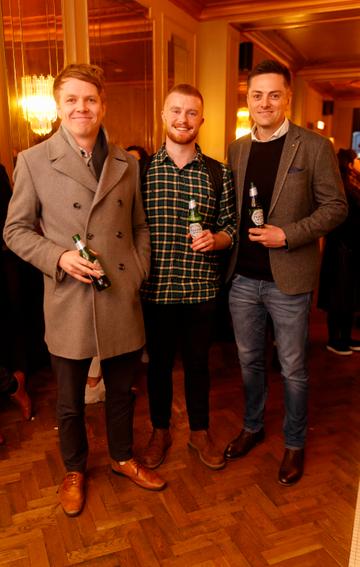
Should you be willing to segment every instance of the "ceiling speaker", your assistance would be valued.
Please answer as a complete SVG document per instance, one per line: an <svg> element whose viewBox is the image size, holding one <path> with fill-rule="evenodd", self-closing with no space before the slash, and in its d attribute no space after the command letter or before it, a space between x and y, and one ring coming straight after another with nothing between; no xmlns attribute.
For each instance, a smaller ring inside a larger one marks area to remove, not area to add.
<svg viewBox="0 0 360 567"><path fill-rule="evenodd" d="M241 42L239 48L239 71L251 71L252 67L253 55L253 43L251 42Z"/></svg>
<svg viewBox="0 0 360 567"><path fill-rule="evenodd" d="M330 100L324 100L323 103L322 112L323 116L329 115L333 115L334 109L334 101Z"/></svg>

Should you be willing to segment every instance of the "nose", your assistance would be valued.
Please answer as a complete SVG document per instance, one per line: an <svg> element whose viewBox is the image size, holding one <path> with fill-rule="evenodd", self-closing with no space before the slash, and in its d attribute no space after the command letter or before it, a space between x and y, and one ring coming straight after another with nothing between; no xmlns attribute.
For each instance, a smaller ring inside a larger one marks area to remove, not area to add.
<svg viewBox="0 0 360 567"><path fill-rule="evenodd" d="M182 122L186 122L187 120L187 116L185 110L183 110L183 112L182 110L178 116L178 121Z"/></svg>
<svg viewBox="0 0 360 567"><path fill-rule="evenodd" d="M87 110L87 104L85 100L79 98L77 102L77 110L80 112L86 112Z"/></svg>
<svg viewBox="0 0 360 567"><path fill-rule="evenodd" d="M268 107L270 104L270 97L266 95L264 95L261 100L261 106L264 107Z"/></svg>

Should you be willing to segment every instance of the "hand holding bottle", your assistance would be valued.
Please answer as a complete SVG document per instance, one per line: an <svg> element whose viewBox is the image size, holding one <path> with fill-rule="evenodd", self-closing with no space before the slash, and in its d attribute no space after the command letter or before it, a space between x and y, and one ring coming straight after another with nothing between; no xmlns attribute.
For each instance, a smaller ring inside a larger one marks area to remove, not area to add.
<svg viewBox="0 0 360 567"><path fill-rule="evenodd" d="M286 235L282 228L272 225L266 224L261 228L249 228L249 239L254 242L257 242L268 248L283 248L286 244Z"/></svg>
<svg viewBox="0 0 360 567"><path fill-rule="evenodd" d="M111 282L105 273L99 261L96 256L84 243L81 239L79 234L75 234L72 238L75 245L78 251L80 256L87 261L93 264L94 268L97 273L95 276L91 274L88 276L97 291L103 291L111 286Z"/></svg>
<svg viewBox="0 0 360 567"><path fill-rule="evenodd" d="M97 277L100 275L94 264L86 260L80 256L78 250L70 250L72 251L67 251L62 254L58 262L58 266L68 274L74 278L82 282L82 283L91 284L90 276Z"/></svg>

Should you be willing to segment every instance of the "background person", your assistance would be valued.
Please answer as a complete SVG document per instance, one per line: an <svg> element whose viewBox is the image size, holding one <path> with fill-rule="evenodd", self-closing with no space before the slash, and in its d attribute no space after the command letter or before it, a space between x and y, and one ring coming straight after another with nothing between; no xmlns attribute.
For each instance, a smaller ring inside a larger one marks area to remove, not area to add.
<svg viewBox="0 0 360 567"><path fill-rule="evenodd" d="M355 351L360 351L360 341L351 337L355 312L360 311L360 240L359 236L360 218L360 162L355 151L351 149L340 149L337 155L339 162L339 166L344 185L349 207L349 213L347 219L339 226L326 236L321 269L318 299L318 307L327 311L328 341L326 348L333 353L340 355L350 355Z"/></svg>

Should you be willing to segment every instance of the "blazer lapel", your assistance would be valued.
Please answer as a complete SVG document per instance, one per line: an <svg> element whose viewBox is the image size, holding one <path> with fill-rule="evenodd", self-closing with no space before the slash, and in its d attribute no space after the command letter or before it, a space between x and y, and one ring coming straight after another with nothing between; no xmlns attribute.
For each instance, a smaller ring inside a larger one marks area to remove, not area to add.
<svg viewBox="0 0 360 567"><path fill-rule="evenodd" d="M70 178L81 185L89 189L95 193L97 188L97 181L89 169L84 166L83 158L79 155L77 155L75 151L61 135L58 130L48 141L48 155L54 169Z"/></svg>
<svg viewBox="0 0 360 567"><path fill-rule="evenodd" d="M276 178L269 211L269 216L274 208L279 197L289 170L298 149L300 142L300 138L296 126L290 123L288 132L285 141L280 161Z"/></svg>
<svg viewBox="0 0 360 567"><path fill-rule="evenodd" d="M247 138L242 141L239 145L239 150L237 154L235 174L235 183L237 199L237 213L239 218L241 212L243 196L243 191L245 179L246 171L246 167L243 165L248 163L249 156L251 147L251 138L250 134Z"/></svg>

